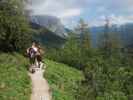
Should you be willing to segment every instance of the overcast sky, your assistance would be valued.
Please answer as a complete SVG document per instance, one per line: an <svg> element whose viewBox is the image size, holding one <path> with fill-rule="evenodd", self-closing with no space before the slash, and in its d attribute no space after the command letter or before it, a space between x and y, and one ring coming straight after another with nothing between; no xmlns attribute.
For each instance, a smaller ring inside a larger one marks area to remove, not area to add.
<svg viewBox="0 0 133 100"><path fill-rule="evenodd" d="M50 15L55 16L61 19L62 23L68 27L74 27L79 19L82 18L91 26L96 26L103 25L104 21L106 16L110 18L111 22L111 23L116 24L122 24L126 23L133 22L133 0L32 0L32 3L30 7L29 5L30 10L31 8L33 12L32 14L39 15Z"/></svg>

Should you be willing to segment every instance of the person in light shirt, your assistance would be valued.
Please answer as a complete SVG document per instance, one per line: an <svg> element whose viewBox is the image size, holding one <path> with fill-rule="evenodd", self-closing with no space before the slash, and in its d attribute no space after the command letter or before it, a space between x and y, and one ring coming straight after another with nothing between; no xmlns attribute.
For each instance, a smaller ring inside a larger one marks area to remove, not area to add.
<svg viewBox="0 0 133 100"><path fill-rule="evenodd" d="M31 73L32 71L34 74L35 70L33 68L33 67L37 67L37 62L36 64L37 60L37 55L39 51L39 49L36 42L33 42L31 48L30 46L27 50L27 54L30 61L30 68L32 68L32 69Z"/></svg>

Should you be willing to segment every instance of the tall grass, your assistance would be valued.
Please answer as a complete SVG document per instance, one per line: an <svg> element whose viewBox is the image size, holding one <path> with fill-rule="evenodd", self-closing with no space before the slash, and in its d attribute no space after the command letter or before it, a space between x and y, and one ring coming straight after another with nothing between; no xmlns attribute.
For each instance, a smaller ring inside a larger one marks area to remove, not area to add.
<svg viewBox="0 0 133 100"><path fill-rule="evenodd" d="M58 63L53 61L47 60L45 60L45 62L47 66L46 71L44 75L44 77L46 77L52 89L53 95L53 100L76 100L76 98L75 98L77 94L78 86L78 82L80 82L83 78L83 74L79 71L75 69L64 64Z"/></svg>
<svg viewBox="0 0 133 100"><path fill-rule="evenodd" d="M0 100L30 100L31 88L31 84L29 76L28 76L26 68L27 64L27 60L22 56L18 54L14 53L12 54L0 54Z"/></svg>

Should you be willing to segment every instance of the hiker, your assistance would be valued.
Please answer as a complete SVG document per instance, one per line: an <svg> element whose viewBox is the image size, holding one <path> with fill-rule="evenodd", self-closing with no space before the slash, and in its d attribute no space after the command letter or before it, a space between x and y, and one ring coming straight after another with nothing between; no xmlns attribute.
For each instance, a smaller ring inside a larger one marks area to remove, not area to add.
<svg viewBox="0 0 133 100"><path fill-rule="evenodd" d="M34 67L42 68L43 65L42 56L44 52L39 44L38 44L34 42L33 43L31 47L27 49L27 53L30 61L31 67L35 66Z"/></svg>
<svg viewBox="0 0 133 100"><path fill-rule="evenodd" d="M36 71L32 68L37 66L36 63L36 57L38 50L37 43L33 42L31 47L27 49L27 54L29 58L30 62L30 68L32 73L33 73Z"/></svg>
<svg viewBox="0 0 133 100"><path fill-rule="evenodd" d="M39 65L37 66L40 68L42 68L43 65L42 56L44 53L44 52L40 45L38 45L38 51L36 55L37 60Z"/></svg>

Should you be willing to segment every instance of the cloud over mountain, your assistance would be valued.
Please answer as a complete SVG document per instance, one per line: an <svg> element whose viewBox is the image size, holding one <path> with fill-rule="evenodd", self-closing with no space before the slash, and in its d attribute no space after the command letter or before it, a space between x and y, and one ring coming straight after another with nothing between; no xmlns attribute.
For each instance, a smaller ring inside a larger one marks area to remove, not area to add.
<svg viewBox="0 0 133 100"><path fill-rule="evenodd" d="M61 19L64 24L68 25L68 26L72 24L72 23L75 24L80 17L84 18L90 25L100 24L98 25L102 24L101 16L107 16L111 17L111 21L113 21L113 23L117 23L119 24L128 22L132 22L133 20L132 18L133 14L132 15L133 7L133 0L31 0L31 4L27 7L32 10L32 14L37 15L48 15L55 16Z"/></svg>

